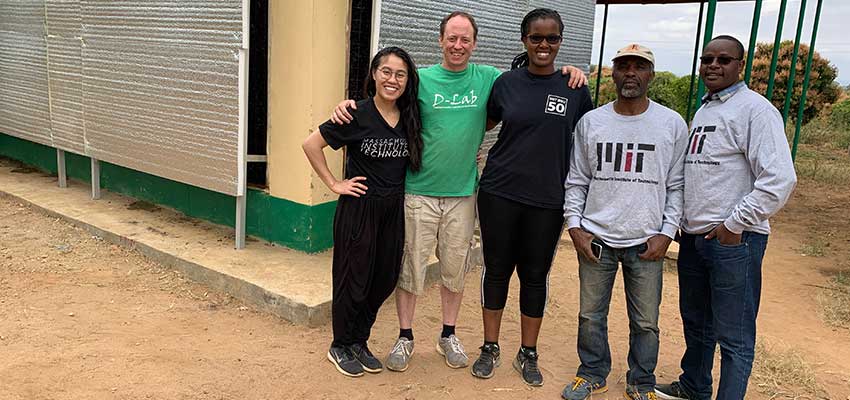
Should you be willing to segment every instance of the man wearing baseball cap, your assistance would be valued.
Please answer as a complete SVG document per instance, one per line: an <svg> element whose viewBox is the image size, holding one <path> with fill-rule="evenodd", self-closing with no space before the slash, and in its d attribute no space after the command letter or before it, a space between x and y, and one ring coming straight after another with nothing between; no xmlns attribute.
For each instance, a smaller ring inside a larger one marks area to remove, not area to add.
<svg viewBox="0 0 850 400"><path fill-rule="evenodd" d="M654 76L655 59L651 50L634 43L618 51L613 60L612 76L617 88L617 100L588 113L580 120L576 129L569 173L566 181L565 214L570 235L578 254L580 286L580 306L578 336L578 353L581 363L574 379L561 394L567 400L582 400L608 390L606 382L611 369L611 359L607 331L607 317L614 283L618 269L622 265L630 329L625 398L637 400L656 399L654 390L659 341L658 321L662 287L663 258L679 226L683 208L684 160L688 137L687 125L678 113L647 98L647 90Z"/></svg>

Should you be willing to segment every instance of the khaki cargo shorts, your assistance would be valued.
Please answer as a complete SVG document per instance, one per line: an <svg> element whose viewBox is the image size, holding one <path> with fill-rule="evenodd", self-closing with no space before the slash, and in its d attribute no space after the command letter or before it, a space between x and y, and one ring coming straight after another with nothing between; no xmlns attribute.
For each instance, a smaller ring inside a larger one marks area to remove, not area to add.
<svg viewBox="0 0 850 400"><path fill-rule="evenodd" d="M442 285L453 292L459 293L463 290L465 276L470 267L470 250L472 245L476 212L476 204L475 195L460 197L436 197L411 194L405 194L405 244L400 276L397 287L419 296L424 292L427 264L436 247L436 255L439 262Z"/></svg>

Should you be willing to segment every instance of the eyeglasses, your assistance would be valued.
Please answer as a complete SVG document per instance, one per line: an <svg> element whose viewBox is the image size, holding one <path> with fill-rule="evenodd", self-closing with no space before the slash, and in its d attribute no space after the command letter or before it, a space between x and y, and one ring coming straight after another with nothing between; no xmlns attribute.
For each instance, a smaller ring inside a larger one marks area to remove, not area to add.
<svg viewBox="0 0 850 400"><path fill-rule="evenodd" d="M741 58L737 58L726 56L716 56L718 57L710 56L701 56L700 58L702 65L710 65L714 63L715 59L717 60L718 64L722 65L726 65L730 64L734 60L741 60Z"/></svg>
<svg viewBox="0 0 850 400"><path fill-rule="evenodd" d="M389 68L382 68L378 70L378 71L383 79L388 80L395 75L396 80L401 81L407 79L407 72L403 70L394 71Z"/></svg>
<svg viewBox="0 0 850 400"><path fill-rule="evenodd" d="M527 37L529 41L533 44L541 44L545 39L547 43L552 45L560 43L562 40L562 35L546 35L548 36L540 35L528 35Z"/></svg>

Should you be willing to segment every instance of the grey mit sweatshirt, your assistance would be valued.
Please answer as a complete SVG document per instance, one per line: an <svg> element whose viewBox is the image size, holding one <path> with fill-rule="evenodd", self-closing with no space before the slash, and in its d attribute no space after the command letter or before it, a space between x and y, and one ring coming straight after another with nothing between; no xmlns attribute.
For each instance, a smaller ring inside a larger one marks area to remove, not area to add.
<svg viewBox="0 0 850 400"><path fill-rule="evenodd" d="M679 114L654 102L650 102L649 108L638 116L617 115L611 102L588 113L581 119L576 129L570 170L565 185L565 212L568 228L582 227L611 247L624 248L642 244L654 235L663 234L671 238L675 236L682 215L684 178L683 162L688 133L686 124Z"/></svg>
<svg viewBox="0 0 850 400"><path fill-rule="evenodd" d="M682 228L686 233L701 234L708 232L721 223L734 234L749 231L765 234L770 234L769 218L781 209L788 199L796 184L796 176L781 115L765 97L743 86L725 100L711 100L698 110L693 120L685 162L685 204Z"/></svg>

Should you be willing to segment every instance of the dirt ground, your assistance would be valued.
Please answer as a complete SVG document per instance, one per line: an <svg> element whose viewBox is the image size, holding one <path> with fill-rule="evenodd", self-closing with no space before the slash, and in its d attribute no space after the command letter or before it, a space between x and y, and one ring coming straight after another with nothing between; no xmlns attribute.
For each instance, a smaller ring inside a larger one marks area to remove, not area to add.
<svg viewBox="0 0 850 400"><path fill-rule="evenodd" d="M331 338L330 326L313 329L293 325L275 317L258 313L234 300L190 281L134 252L106 242L60 220L46 216L12 200L0 198L0 400L25 399L342 399L559 398L560 389L573 377L578 361L574 345L577 327L578 283L575 255L569 242L561 245L551 276L550 298L539 345L546 386L535 389L524 386L508 362L518 346L519 334L516 281L508 302L501 338L506 360L491 380L477 380L465 369L448 369L433 348L440 328L438 290L432 287L419 303L414 329L417 346L410 369L404 373L385 372L352 380L338 374L324 357ZM759 340L800 351L825 392L805 394L801 398L850 399L850 331L826 327L817 313L817 293L833 271L850 267L850 230L846 226L850 195L802 183L788 208L776 218L765 263L763 299L759 323ZM661 350L657 373L661 382L675 379L684 345L677 308L677 284L675 272L666 272L661 324ZM626 365L628 330L622 285L619 279L610 315L610 338L614 363L609 380L612 391L595 399L621 398ZM458 332L473 358L482 339L478 290L480 270L473 270L468 279ZM393 302L390 298L380 314L369 346L383 358L398 332ZM814 240L828 251L819 258L802 255L801 246ZM751 381L749 399L766 399L757 382Z"/></svg>

